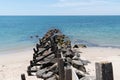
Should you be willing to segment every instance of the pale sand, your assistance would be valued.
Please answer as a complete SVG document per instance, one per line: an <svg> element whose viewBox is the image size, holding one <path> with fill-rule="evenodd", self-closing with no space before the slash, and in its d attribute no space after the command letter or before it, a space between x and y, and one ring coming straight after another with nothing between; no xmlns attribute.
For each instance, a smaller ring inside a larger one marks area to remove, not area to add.
<svg viewBox="0 0 120 80"><path fill-rule="evenodd" d="M26 70L27 72L27 66L30 65L30 60L32 60L32 57L33 53L32 48L28 50L21 50L20 52L12 53L1 55L0 56L0 80L21 80L21 74L24 73L25 73L26 77L27 80L38 80L35 76L29 76L28 78L27 74ZM38 79L40 80L42 79Z"/></svg>
<svg viewBox="0 0 120 80"><path fill-rule="evenodd" d="M120 68L119 70L120 66L120 49L116 48L102 48L95 47L91 48L80 48L79 50L83 52L82 54L81 52L81 57L82 59L86 59L92 62L87 66L86 67L88 72L89 70L90 75L96 76L95 75L95 62L99 62L104 61L112 62L113 68L114 80L120 80Z"/></svg>
<svg viewBox="0 0 120 80"><path fill-rule="evenodd" d="M20 52L11 53L3 55L0 55L0 80L21 80L20 75L23 73L25 73L27 80L40 80L42 79L38 79L34 76L27 76L26 70L27 72L27 66L29 65L29 61L32 59L32 55L33 53L32 49L28 49L30 50L23 50L25 51L21 50ZM82 54L81 52L81 57L82 59L86 59L90 61L91 61L91 65L90 63L87 67L86 65L87 71L91 72L90 73L90 75L95 75L95 62L104 61L111 61L113 64L114 77L115 79L113 80L119 80L120 78L120 69L119 71L120 65L120 49L112 48L80 48L79 50L83 52Z"/></svg>

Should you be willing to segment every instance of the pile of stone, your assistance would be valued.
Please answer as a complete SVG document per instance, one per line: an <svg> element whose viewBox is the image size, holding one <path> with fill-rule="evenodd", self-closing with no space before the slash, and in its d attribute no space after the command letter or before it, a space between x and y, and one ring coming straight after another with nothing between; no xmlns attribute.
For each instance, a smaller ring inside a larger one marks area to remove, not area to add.
<svg viewBox="0 0 120 80"><path fill-rule="evenodd" d="M82 78L84 78L88 73L86 71L85 65L86 65L90 62L86 60L81 60L80 56L80 52L79 52L75 50L71 46L71 42L69 38L63 34L62 34L60 30L56 29L51 29L53 30L50 30L45 34L43 38L38 41L40 42L36 44L36 48L33 48L34 54L33 53L33 58L30 62L30 66L28 66L28 68L27 72L29 76L35 75L39 78L41 78L45 80L60 80L60 76L61 74L59 72L58 58L62 58L63 62L64 62L63 64L64 68L68 66L72 66L73 67L78 78L78 79L82 79L83 80Z"/></svg>

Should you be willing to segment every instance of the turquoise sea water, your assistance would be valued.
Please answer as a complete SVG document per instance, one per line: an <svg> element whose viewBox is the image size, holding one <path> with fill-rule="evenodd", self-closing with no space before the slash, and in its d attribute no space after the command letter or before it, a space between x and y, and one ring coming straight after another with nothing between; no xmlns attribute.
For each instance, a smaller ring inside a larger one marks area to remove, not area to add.
<svg viewBox="0 0 120 80"><path fill-rule="evenodd" d="M21 48L28 46L31 46L37 42L39 40L35 37L34 36L32 40L30 37L31 36L39 35L39 37L42 37L49 29L56 28L60 29L62 32L71 38L73 44L76 43L83 43L89 46L93 46L112 47L120 47L120 16L0 16L0 50L11 49L18 47Z"/></svg>

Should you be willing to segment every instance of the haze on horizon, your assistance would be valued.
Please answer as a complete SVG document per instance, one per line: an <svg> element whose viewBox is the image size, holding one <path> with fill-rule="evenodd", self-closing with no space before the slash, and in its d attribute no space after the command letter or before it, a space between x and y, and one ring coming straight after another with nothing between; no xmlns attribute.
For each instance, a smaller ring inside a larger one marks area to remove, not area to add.
<svg viewBox="0 0 120 80"><path fill-rule="evenodd" d="M25 1L21 0L0 0L0 15L120 15L120 0L23 0Z"/></svg>

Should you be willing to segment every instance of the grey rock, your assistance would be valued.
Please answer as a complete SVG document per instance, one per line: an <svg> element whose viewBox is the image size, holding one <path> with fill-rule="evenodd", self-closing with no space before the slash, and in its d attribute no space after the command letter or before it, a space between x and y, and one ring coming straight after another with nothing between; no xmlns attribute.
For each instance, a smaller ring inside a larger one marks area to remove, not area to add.
<svg viewBox="0 0 120 80"><path fill-rule="evenodd" d="M48 78L52 76L53 74L53 72L49 72L45 73L41 76L44 78Z"/></svg>
<svg viewBox="0 0 120 80"><path fill-rule="evenodd" d="M86 60L82 60L80 61L84 64L82 65L88 65L88 63L92 63L90 61Z"/></svg>
<svg viewBox="0 0 120 80"><path fill-rule="evenodd" d="M72 60L72 64L78 65L79 66L84 64L79 60Z"/></svg>
<svg viewBox="0 0 120 80"><path fill-rule="evenodd" d="M31 68L31 70L35 70L39 69L35 66Z"/></svg>
<svg viewBox="0 0 120 80"><path fill-rule="evenodd" d="M75 56L71 59L75 60L79 60L79 57Z"/></svg>
<svg viewBox="0 0 120 80"><path fill-rule="evenodd" d="M55 56L55 54L51 54L51 55L45 58L44 61L51 61Z"/></svg>
<svg viewBox="0 0 120 80"><path fill-rule="evenodd" d="M78 51L76 54L75 52L75 56L80 57L80 55Z"/></svg>
<svg viewBox="0 0 120 80"><path fill-rule="evenodd" d="M80 79L81 80L96 80L94 76L87 76Z"/></svg>
<svg viewBox="0 0 120 80"><path fill-rule="evenodd" d="M86 72L86 70L83 64L80 60L72 60L72 66L77 69L81 71Z"/></svg>
<svg viewBox="0 0 120 80"><path fill-rule="evenodd" d="M72 63L73 67L84 72L86 72L86 70L83 64L80 60L72 60Z"/></svg>
<svg viewBox="0 0 120 80"><path fill-rule="evenodd" d="M46 67L45 69L38 70L36 73L37 78L42 78L42 75L47 71Z"/></svg>
<svg viewBox="0 0 120 80"><path fill-rule="evenodd" d="M68 57L66 58L67 62L71 63L72 61L72 59Z"/></svg>
<svg viewBox="0 0 120 80"><path fill-rule="evenodd" d="M80 54L79 53L75 53L75 56L71 59L75 60L79 60L80 58Z"/></svg>
<svg viewBox="0 0 120 80"><path fill-rule="evenodd" d="M57 58L54 58L50 61L53 63L57 63L58 58L57 60Z"/></svg>
<svg viewBox="0 0 120 80"><path fill-rule="evenodd" d="M66 55L71 55L71 52L68 50L67 49Z"/></svg>

